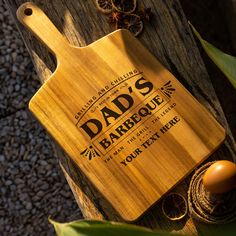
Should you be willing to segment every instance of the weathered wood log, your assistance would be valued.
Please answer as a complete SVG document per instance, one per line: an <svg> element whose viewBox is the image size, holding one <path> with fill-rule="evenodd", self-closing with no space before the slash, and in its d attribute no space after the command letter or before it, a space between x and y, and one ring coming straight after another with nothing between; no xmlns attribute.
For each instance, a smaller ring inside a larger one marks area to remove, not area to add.
<svg viewBox="0 0 236 236"><path fill-rule="evenodd" d="M141 41L182 83L216 118L227 130L227 137L224 144L211 157L211 159L235 159L235 143L221 107L211 83L200 55L188 24L178 0L171 1L171 0L156 1L152 0L140 0L144 6L151 7L154 14L154 16L150 24L145 24L145 29L140 38ZM76 46L84 46L98 39L114 30L107 22L107 17L98 12L93 1L71 0L57 0L45 1L35 0L34 2L43 9L50 19L67 39ZM85 218L90 218L116 220L122 220L110 205L74 164L62 151L55 143L55 149L65 175L80 208ZM55 68L54 59L47 49L22 26L15 20L31 56L39 77L42 82L48 79L51 73ZM177 231L190 234L196 234L196 228L192 220L186 218L185 221L177 222L171 222L164 217L158 204L150 210L136 223L153 228L171 231ZM185 180L173 190L186 196L190 177ZM25 0L6 0L14 18L17 7Z"/></svg>

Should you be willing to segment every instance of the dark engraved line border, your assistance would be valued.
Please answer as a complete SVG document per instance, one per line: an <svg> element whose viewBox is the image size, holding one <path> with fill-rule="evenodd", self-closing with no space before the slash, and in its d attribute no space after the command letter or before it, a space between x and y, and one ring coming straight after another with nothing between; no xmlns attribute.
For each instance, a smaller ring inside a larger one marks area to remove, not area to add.
<svg viewBox="0 0 236 236"><path fill-rule="evenodd" d="M78 120L75 125L76 126L77 126L79 122L89 110L93 105L96 105L94 104L98 101L105 95L110 91L122 83L130 79L143 73L144 72L140 72L136 74L124 80L123 80L110 89L106 91L103 95L96 100L95 101L95 102L91 104L85 112Z"/></svg>

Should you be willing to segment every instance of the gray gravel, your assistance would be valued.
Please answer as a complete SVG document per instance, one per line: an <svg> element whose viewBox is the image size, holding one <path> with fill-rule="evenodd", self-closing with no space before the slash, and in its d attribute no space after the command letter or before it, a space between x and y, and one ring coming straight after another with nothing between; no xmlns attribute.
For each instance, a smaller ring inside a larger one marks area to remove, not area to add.
<svg viewBox="0 0 236 236"><path fill-rule="evenodd" d="M81 213L77 205L62 173L59 167L58 162L54 154L48 137L45 131L29 112L27 106L30 99L40 85L27 52L21 39L13 23L5 6L1 0L0 5L0 187L0 235L14 236L19 235L23 236L30 235L55 235L53 227L48 222L47 218L50 216L54 219L62 221L66 221L81 218Z"/></svg>

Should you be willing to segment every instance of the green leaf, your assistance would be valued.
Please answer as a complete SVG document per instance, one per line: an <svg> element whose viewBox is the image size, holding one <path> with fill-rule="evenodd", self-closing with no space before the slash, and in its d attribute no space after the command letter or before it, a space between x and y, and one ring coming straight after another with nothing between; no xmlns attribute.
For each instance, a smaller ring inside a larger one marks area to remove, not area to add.
<svg viewBox="0 0 236 236"><path fill-rule="evenodd" d="M225 75L229 80L236 90L236 57L234 57L223 52L211 44L204 40L191 23L189 22L190 25L194 33L199 40L204 49L207 54L211 59Z"/></svg>
<svg viewBox="0 0 236 236"><path fill-rule="evenodd" d="M147 228L123 223L110 222L106 221L99 221L89 220L75 221L67 223L61 223L54 221L51 219L49 219L50 223L52 223L58 236L168 236L173 235L169 233L155 232Z"/></svg>

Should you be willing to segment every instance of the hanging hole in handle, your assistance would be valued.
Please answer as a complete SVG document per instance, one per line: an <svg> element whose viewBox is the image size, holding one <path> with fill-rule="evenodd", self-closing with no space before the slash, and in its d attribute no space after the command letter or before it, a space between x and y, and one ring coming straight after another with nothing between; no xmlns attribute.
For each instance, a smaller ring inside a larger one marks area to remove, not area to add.
<svg viewBox="0 0 236 236"><path fill-rule="evenodd" d="M24 14L28 16L32 15L33 12L31 8L27 8L24 10Z"/></svg>

